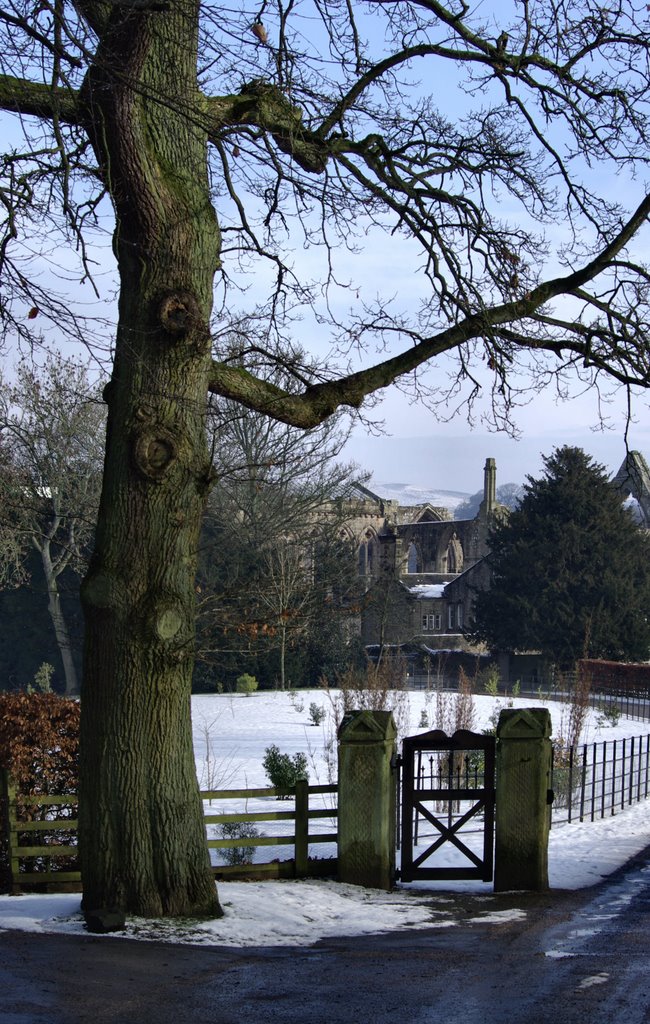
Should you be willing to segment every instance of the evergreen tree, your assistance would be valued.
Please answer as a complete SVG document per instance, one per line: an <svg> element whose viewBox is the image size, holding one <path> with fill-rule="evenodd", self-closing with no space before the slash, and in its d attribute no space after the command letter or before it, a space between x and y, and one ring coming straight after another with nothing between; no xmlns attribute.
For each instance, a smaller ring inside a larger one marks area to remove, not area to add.
<svg viewBox="0 0 650 1024"><path fill-rule="evenodd" d="M492 588L477 595L472 636L500 650L539 650L557 665L568 667L582 656L638 660L647 659L650 649L650 541L646 532L640 530L608 481L605 471L580 449L564 446L545 459L545 475L540 479L528 478L521 503L505 522L496 523L490 535Z"/></svg>

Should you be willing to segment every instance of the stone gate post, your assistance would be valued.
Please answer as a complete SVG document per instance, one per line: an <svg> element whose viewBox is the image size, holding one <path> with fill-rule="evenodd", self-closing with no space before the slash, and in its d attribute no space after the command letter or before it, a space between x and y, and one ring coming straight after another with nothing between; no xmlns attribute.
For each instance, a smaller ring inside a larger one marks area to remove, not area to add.
<svg viewBox="0 0 650 1024"><path fill-rule="evenodd" d="M496 783L495 891L522 890L542 891L548 889L548 845L550 825L550 795L552 756L550 712L546 709L507 709L501 711L497 728L496 765Z"/></svg>
<svg viewBox="0 0 650 1024"><path fill-rule="evenodd" d="M363 710L350 713L344 717L338 732L338 876L340 881L386 890L390 889L394 881L396 790L394 771L396 729L391 712Z"/></svg>

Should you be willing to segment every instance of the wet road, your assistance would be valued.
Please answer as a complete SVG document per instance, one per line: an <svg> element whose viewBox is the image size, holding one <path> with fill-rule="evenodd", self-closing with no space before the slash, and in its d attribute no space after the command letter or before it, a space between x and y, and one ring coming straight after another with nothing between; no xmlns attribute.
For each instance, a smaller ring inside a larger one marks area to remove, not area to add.
<svg viewBox="0 0 650 1024"><path fill-rule="evenodd" d="M0 1024L262 1024L278 1022L285 1024L485 1024L639 1024L650 1021L650 853L637 860L600 887L580 893L502 894L495 896L445 896L445 912L452 908L455 926L326 941L307 948L205 948L98 937L47 936L15 932L0 932Z"/></svg>

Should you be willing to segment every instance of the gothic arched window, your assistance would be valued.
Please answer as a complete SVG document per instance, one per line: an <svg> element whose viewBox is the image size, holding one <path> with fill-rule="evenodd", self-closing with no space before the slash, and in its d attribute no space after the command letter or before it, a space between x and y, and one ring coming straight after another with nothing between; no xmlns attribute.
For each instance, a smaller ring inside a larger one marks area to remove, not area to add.
<svg viewBox="0 0 650 1024"><path fill-rule="evenodd" d="M377 550L378 546L376 536L373 531L368 530L365 535L359 546L358 557L358 569L359 575L365 576L369 576L374 574L376 570Z"/></svg>
<svg viewBox="0 0 650 1024"><path fill-rule="evenodd" d="M413 542L410 542L407 554L407 572L410 574L414 574L420 572L420 567L418 553L416 546Z"/></svg>
<svg viewBox="0 0 650 1024"><path fill-rule="evenodd" d="M454 532L449 542L447 552L447 572L460 573L463 569L464 555L462 545L455 532Z"/></svg>

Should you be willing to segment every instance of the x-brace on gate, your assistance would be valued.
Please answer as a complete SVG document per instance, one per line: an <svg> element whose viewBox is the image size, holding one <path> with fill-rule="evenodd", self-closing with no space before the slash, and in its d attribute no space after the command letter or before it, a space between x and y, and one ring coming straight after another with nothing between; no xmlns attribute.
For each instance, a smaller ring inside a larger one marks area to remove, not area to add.
<svg viewBox="0 0 650 1024"><path fill-rule="evenodd" d="M491 882L493 876L495 777L495 737L460 730L450 737L440 730L434 731L404 739L401 762L402 788L401 869L397 875L403 882L421 879L478 879ZM445 844L450 844L460 856L460 863L435 865L432 860ZM470 824L473 830L471 839L466 835Z"/></svg>

